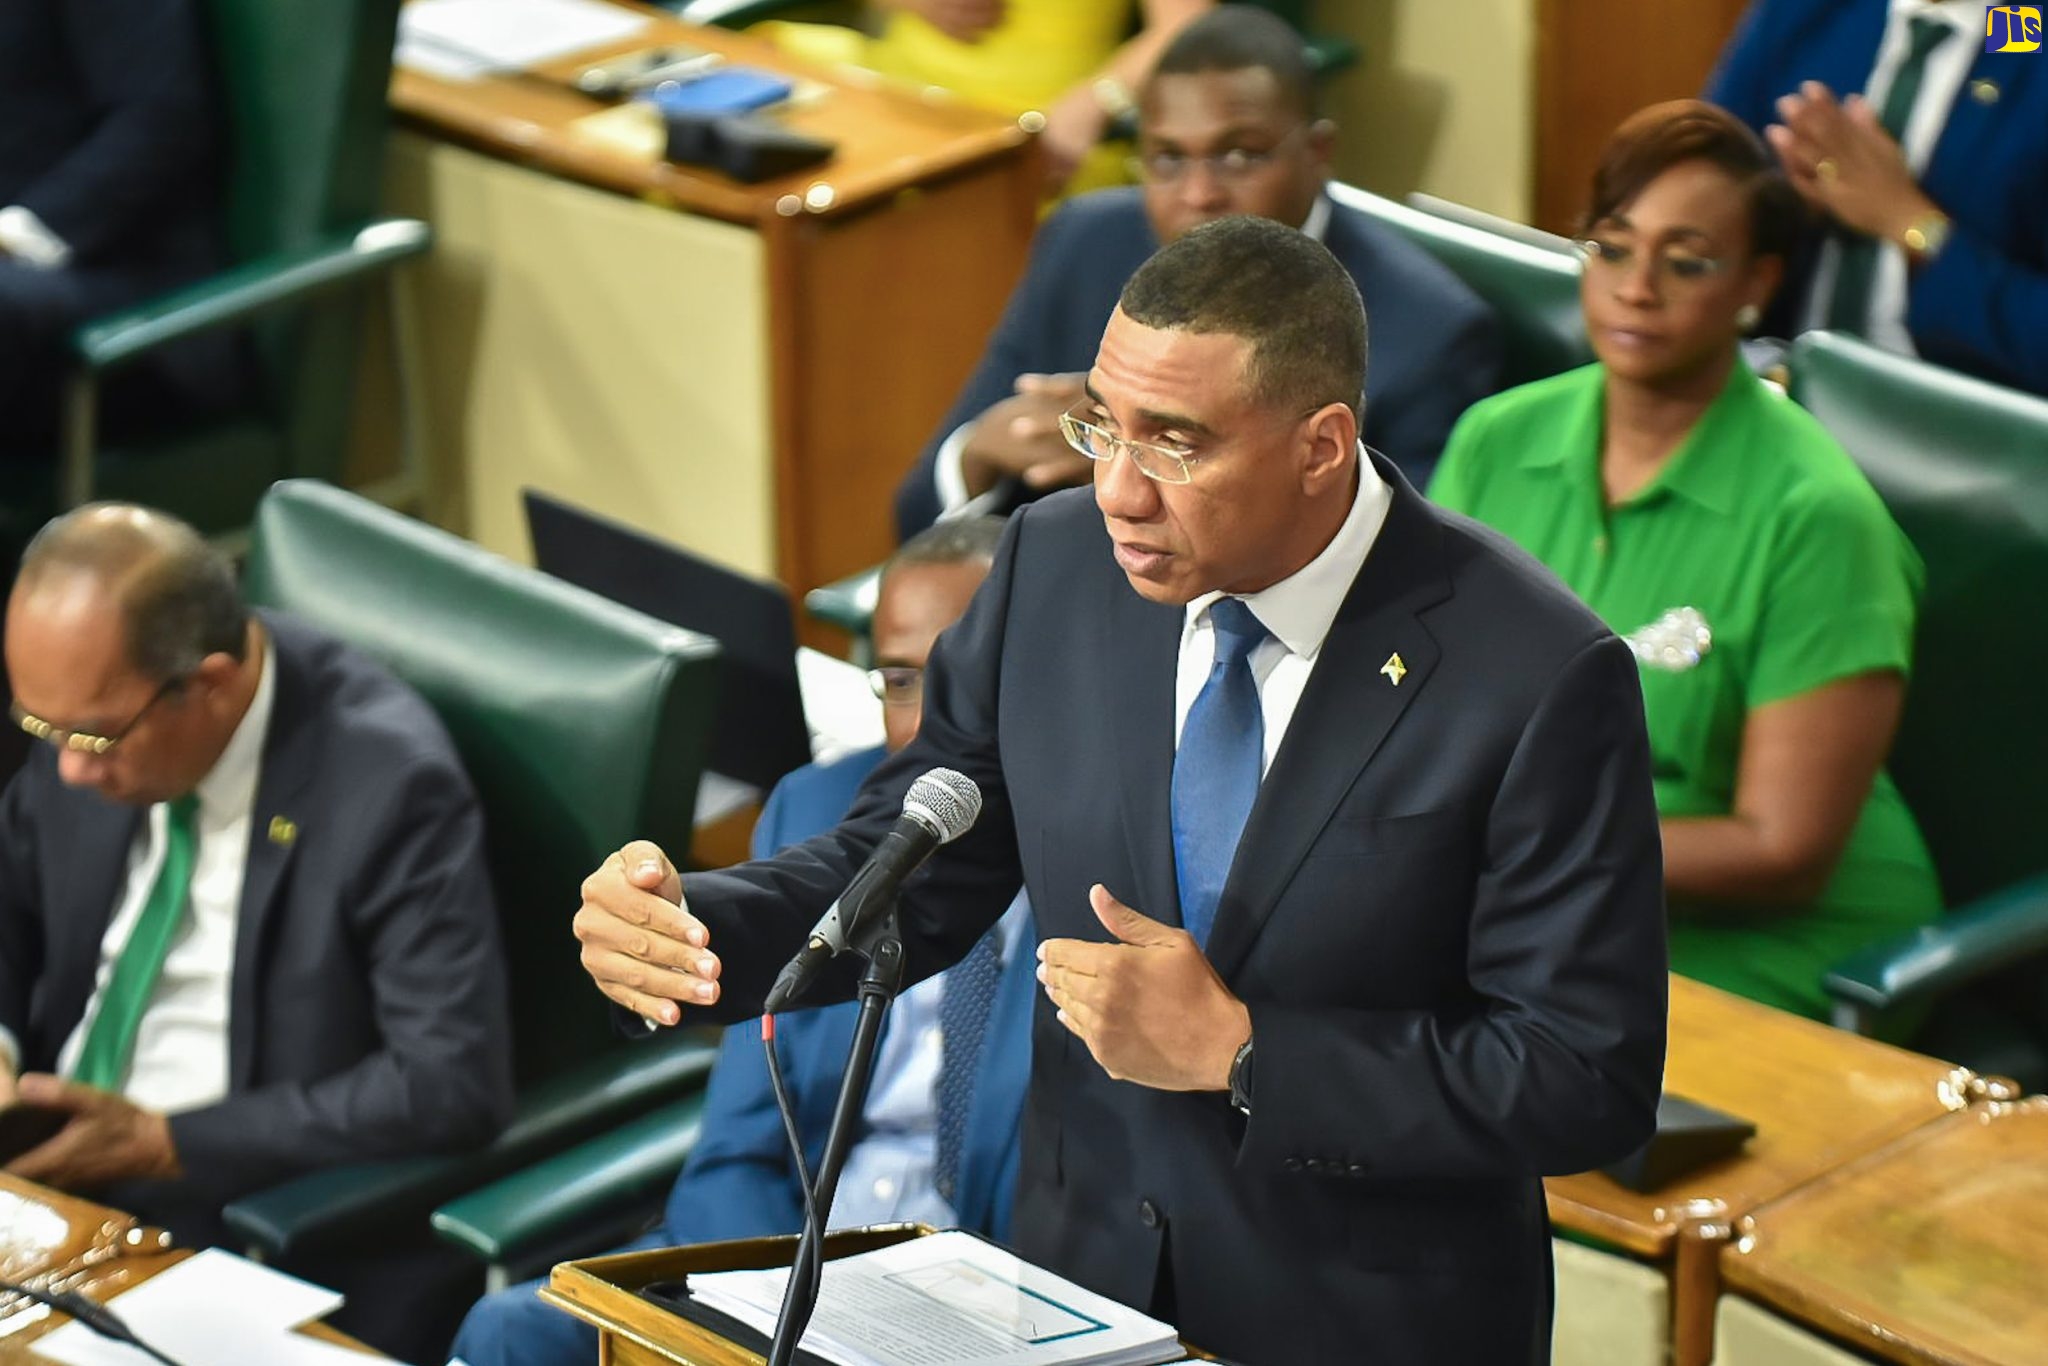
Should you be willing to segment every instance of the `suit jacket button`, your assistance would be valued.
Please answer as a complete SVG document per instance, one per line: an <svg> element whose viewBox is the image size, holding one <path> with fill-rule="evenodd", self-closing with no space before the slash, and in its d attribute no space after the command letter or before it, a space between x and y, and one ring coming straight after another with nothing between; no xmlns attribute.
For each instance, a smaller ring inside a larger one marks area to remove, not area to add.
<svg viewBox="0 0 2048 1366"><path fill-rule="evenodd" d="M1358 1163L1351 1163L1348 1168L1348 1174L1352 1177L1357 1178L1364 1177L1367 1173L1367 1168L1364 1164Z"/></svg>
<svg viewBox="0 0 2048 1366"><path fill-rule="evenodd" d="M1302 1159L1295 1157L1289 1157L1283 1160L1283 1169L1289 1172L1300 1172L1303 1167Z"/></svg>
<svg viewBox="0 0 2048 1366"><path fill-rule="evenodd" d="M1155 1203L1148 1198L1143 1198L1138 1203L1138 1212L1140 1221L1147 1229L1157 1229L1162 1222L1162 1215Z"/></svg>
<svg viewBox="0 0 2048 1366"><path fill-rule="evenodd" d="M1325 1164L1322 1159L1316 1158L1310 1158L1306 1160L1306 1169L1311 1173L1320 1174L1324 1169Z"/></svg>

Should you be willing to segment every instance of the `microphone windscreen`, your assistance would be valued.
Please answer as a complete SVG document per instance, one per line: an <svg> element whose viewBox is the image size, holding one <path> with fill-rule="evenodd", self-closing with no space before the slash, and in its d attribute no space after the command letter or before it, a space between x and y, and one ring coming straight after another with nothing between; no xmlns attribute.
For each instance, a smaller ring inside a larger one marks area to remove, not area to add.
<svg viewBox="0 0 2048 1366"><path fill-rule="evenodd" d="M913 782L904 800L904 814L917 818L937 833L941 843L950 842L971 828L981 812L982 795L977 784L965 775L946 767L937 767L926 772Z"/></svg>

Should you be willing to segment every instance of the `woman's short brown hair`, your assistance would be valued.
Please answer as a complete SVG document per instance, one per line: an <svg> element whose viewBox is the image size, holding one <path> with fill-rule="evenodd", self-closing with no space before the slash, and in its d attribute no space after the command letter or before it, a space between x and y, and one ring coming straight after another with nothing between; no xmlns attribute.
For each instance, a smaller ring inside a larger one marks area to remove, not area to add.
<svg viewBox="0 0 2048 1366"><path fill-rule="evenodd" d="M1804 202L1780 170L1773 155L1752 130L1724 109L1703 101L1688 99L1660 103L1644 108L1626 119L1610 138L1594 177L1592 204L1583 224L1586 229L1618 214L1658 176L1680 162L1703 160L1721 169L1740 184L1750 199L1752 256L1787 256L1808 222Z"/></svg>

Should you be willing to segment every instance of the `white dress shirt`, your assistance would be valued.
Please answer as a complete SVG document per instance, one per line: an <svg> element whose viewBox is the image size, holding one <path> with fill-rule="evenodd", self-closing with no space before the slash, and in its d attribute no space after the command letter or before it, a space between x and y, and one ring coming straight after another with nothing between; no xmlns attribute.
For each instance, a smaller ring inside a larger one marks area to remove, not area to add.
<svg viewBox="0 0 2048 1366"><path fill-rule="evenodd" d="M941 1228L957 1225L956 1212L935 1186L937 1090L943 1053L941 1010L948 973L941 973L904 991L892 1006L863 1110L864 1132L849 1150L827 1223L832 1229L899 1221L925 1222ZM997 926L1002 963L1007 967L1018 948L1030 911L1021 890ZM999 1046L991 1035L985 1046Z"/></svg>
<svg viewBox="0 0 2048 1366"><path fill-rule="evenodd" d="M1864 94L1874 110L1881 109L1895 76L1910 49L1910 20L1925 17L1942 21L1958 31L1928 55L1922 81L1901 133L1900 148L1915 180L1921 179L1983 41L1985 5L1957 0L1890 0L1887 23ZM1905 249L1896 242L1881 242L1872 281L1868 341L1902 354L1917 354L1906 325L1909 267ZM1839 241L1830 240L1818 255L1805 324L1808 329L1824 327L1841 254Z"/></svg>
<svg viewBox="0 0 2048 1366"><path fill-rule="evenodd" d="M934 456L933 480L941 510L940 520L989 512L1006 497L1015 480L1003 479L979 495L969 495L966 486L962 458L972 428L979 419L979 414L951 432ZM1323 240L1332 214L1332 205L1327 195L1318 193L1300 229L1305 235L1319 242Z"/></svg>
<svg viewBox="0 0 2048 1366"><path fill-rule="evenodd" d="M1262 773L1271 766L1334 619L1377 538L1391 505L1392 492L1359 446L1359 486L1351 508L1333 539L1308 565L1270 587L1240 598L1271 634L1249 656L1261 704L1264 734ZM1210 674L1215 658L1215 636L1208 609L1225 594L1213 591L1187 603L1176 671L1176 749L1188 714Z"/></svg>
<svg viewBox="0 0 2048 1366"><path fill-rule="evenodd" d="M173 1114L219 1102L228 1092L228 1018L237 926L262 756L274 701L275 650L266 642L257 686L247 711L211 771L197 784L196 844L187 913L174 936L152 997L139 1022L123 1095L141 1107ZM57 1071L71 1077L119 955L134 929L165 856L168 812L160 803L151 808L130 849L125 883L103 940L93 992L83 1016L59 1052Z"/></svg>

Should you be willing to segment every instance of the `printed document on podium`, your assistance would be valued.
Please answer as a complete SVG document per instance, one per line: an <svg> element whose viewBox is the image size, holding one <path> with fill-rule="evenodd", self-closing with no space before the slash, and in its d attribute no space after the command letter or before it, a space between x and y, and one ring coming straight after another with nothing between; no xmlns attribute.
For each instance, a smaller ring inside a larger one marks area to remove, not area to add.
<svg viewBox="0 0 2048 1366"><path fill-rule="evenodd" d="M970 1234L947 1231L825 1263L818 1307L803 1340L803 1348L842 1366L1149 1366L1184 1359L1173 1328L1062 1279ZM787 1268L692 1275L689 1287L694 1298L772 1335L788 1274Z"/></svg>

